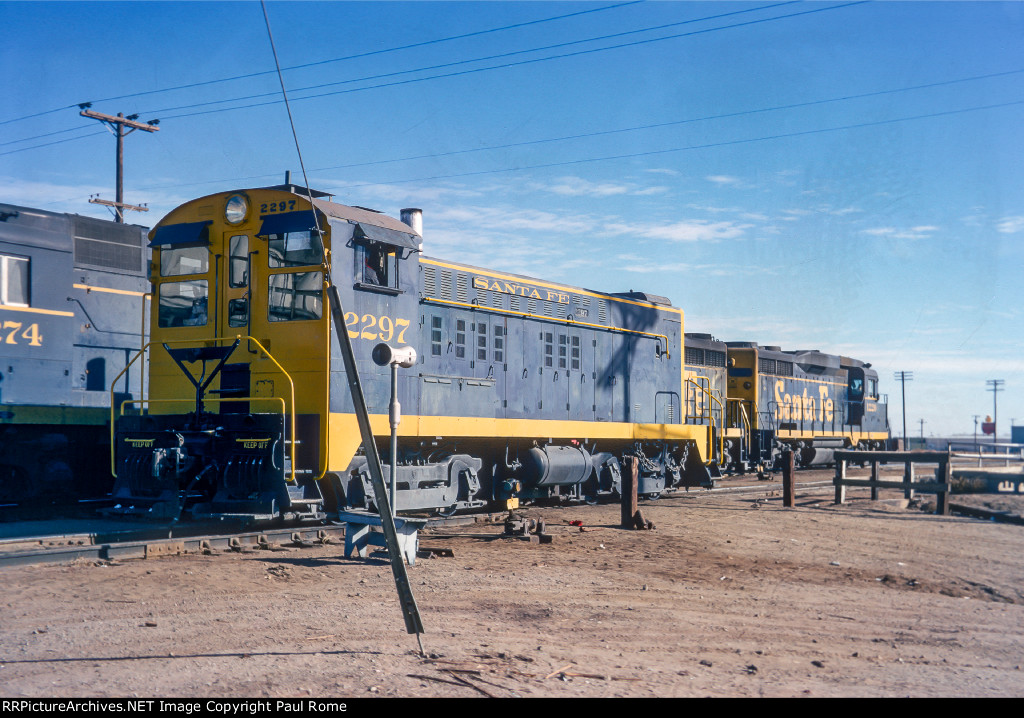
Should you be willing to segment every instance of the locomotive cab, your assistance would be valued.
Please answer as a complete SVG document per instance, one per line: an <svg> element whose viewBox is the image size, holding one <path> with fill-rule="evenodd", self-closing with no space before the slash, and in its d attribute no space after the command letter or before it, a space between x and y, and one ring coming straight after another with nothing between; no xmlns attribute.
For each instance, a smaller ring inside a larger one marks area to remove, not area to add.
<svg viewBox="0 0 1024 718"><path fill-rule="evenodd" d="M327 471L331 343L330 312L323 309L327 271L344 294L366 293L383 307L412 293L403 262L417 246L418 236L410 227L376 212L328 203L323 192L301 193L292 185L223 193L195 200L172 211L151 231L153 303L149 398L135 403L142 413L117 417L114 446L115 498L122 513L175 516L187 507L194 515L255 520L280 517L314 521L324 518L317 482ZM382 330L388 325L386 309L374 317ZM360 317L352 314L345 323L358 326Z"/></svg>

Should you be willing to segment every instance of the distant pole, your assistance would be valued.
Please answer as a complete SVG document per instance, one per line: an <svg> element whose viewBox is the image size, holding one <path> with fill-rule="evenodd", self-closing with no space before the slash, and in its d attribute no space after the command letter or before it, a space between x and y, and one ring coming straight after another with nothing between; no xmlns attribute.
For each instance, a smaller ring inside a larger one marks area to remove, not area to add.
<svg viewBox="0 0 1024 718"><path fill-rule="evenodd" d="M919 419L920 429L920 436L923 442L924 438L923 429L923 424L927 422L923 419Z"/></svg>
<svg viewBox="0 0 1024 718"><path fill-rule="evenodd" d="M974 423L974 440L975 450L978 451L978 439L977 435L979 415L973 415Z"/></svg>
<svg viewBox="0 0 1024 718"><path fill-rule="evenodd" d="M902 405L903 421L903 449L906 450L907 435L906 422L905 393L905 382L913 380L913 372L907 371L900 371L894 373L894 378L901 382Z"/></svg>
<svg viewBox="0 0 1024 718"><path fill-rule="evenodd" d="M1006 381L999 379L995 379L993 380L987 380L986 383L990 388L989 388L993 393L993 443L997 443L998 439L998 426L997 403L997 393L1003 390L1002 386Z"/></svg>
<svg viewBox="0 0 1024 718"><path fill-rule="evenodd" d="M90 199L91 203L103 204L115 207L115 221L123 224L123 209L131 209L139 211L139 207L125 204L123 200L123 164L124 150L123 145L124 137L137 129L152 133L158 131L159 120L152 120L147 123L137 122L138 115L130 115L126 118L122 112L115 117L90 110L91 103L84 103L79 106L81 110L80 115L85 117L103 122L112 131L116 138L116 201L112 203L108 201Z"/></svg>

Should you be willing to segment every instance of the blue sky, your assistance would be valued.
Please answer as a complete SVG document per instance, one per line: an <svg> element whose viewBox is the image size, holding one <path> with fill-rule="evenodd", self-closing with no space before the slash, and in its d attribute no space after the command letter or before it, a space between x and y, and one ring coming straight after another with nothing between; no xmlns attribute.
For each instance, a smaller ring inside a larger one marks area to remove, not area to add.
<svg viewBox="0 0 1024 718"><path fill-rule="evenodd" d="M907 431L924 435L969 434L994 404L985 380L1006 380L998 397L1001 434L1024 421L1024 288L1024 3L591 2L272 2L266 5L280 58L284 76L311 185L336 194L336 200L397 214L402 206L422 207L427 254L607 291L642 290L666 296L685 310L687 330L796 349L815 348L872 361L890 398L890 419L897 434L903 426L895 370L915 372L907 388ZM106 216L88 196L114 197L114 140L99 123L79 117L76 103L92 101L94 111L161 120L159 132L126 137L125 201L151 207L129 220L151 225L176 204L210 192L280 182L286 169L301 175L259 2L1 3L0 200L57 211Z"/></svg>

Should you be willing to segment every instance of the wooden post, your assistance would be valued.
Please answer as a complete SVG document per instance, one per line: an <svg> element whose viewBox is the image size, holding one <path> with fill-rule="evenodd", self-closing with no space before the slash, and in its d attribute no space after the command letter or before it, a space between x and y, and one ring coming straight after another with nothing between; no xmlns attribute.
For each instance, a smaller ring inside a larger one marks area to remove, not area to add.
<svg viewBox="0 0 1024 718"><path fill-rule="evenodd" d="M835 504L843 504L845 501L846 488L845 484L846 472L846 459L836 460L835 477L834 481L835 487Z"/></svg>
<svg viewBox="0 0 1024 718"><path fill-rule="evenodd" d="M871 481L876 482L879 480L878 461L871 461ZM877 485L871 485L871 500L878 500L878 489Z"/></svg>
<svg viewBox="0 0 1024 718"><path fill-rule="evenodd" d="M631 456L626 456L624 470L622 478L621 511L621 528L634 529L634 517L638 509L638 467L639 463L637 457Z"/></svg>
<svg viewBox="0 0 1024 718"><path fill-rule="evenodd" d="M936 474L936 480L946 484L948 488L951 488L951 462L949 458L940 462ZM944 491L937 492L936 507L936 515L949 515L950 511L948 492Z"/></svg>
<svg viewBox="0 0 1024 718"><path fill-rule="evenodd" d="M792 450L787 450L782 452L783 482L783 507L793 507L795 496L795 465L794 454Z"/></svg>
<svg viewBox="0 0 1024 718"><path fill-rule="evenodd" d="M905 485L904 494L905 499L909 500L914 498L914 491L911 487L915 480L914 468L912 459L905 462L904 481Z"/></svg>

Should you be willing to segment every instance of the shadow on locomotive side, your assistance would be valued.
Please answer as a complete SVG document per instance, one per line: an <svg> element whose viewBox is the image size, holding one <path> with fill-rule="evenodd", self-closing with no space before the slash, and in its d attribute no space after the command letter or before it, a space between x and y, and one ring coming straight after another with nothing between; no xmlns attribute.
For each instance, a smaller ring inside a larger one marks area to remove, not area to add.
<svg viewBox="0 0 1024 718"><path fill-rule="evenodd" d="M151 232L153 290L148 399L116 403L112 454L117 512L140 515L302 520L322 520L328 510L375 507L346 375L333 331L347 331L355 349L358 370L381 455L388 455L390 370L372 363L371 350L379 342L416 348L418 363L398 374L400 406L397 511L452 511L485 507L509 509L536 499L592 501L619 493L623 456L639 457L639 494L652 499L679 487L710 486L722 470L767 472L783 446L800 447L804 463L821 462L831 447L876 446L888 437L884 402L877 396L877 374L856 360L813 352L786 353L755 345L726 345L706 335L685 335L683 312L664 298L638 292L605 293L424 255L420 210L403 210L401 221L374 211L330 202L329 195L289 185L220 193L188 202L168 214ZM334 326L324 300L327 283L338 287L344 308L344 327Z"/></svg>
<svg viewBox="0 0 1024 718"><path fill-rule="evenodd" d="M113 394L120 400L140 396L143 367L122 373L131 356L143 346L146 329L143 309L149 287L146 271L145 227L0 203L0 504L62 504L109 494L112 480L108 471L96 470L109 460L111 381L118 375Z"/></svg>

